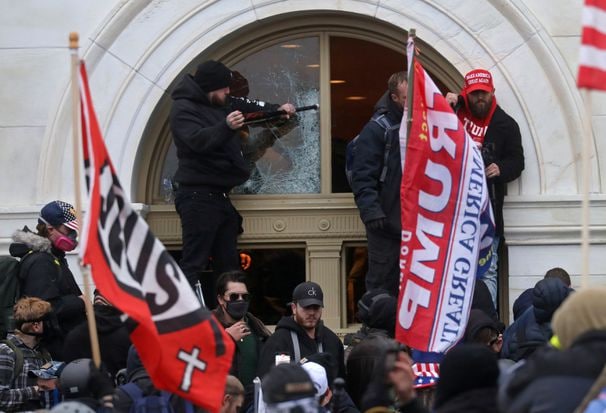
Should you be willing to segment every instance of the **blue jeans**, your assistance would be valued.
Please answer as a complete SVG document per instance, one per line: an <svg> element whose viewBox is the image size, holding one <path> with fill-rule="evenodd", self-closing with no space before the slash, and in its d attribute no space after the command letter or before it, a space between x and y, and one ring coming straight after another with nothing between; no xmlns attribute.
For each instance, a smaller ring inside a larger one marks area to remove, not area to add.
<svg viewBox="0 0 606 413"><path fill-rule="evenodd" d="M496 235L492 243L491 252L491 260L490 267L482 277L481 279L486 285L491 295L492 300L496 309L497 307L498 276L498 250L500 242L500 237Z"/></svg>

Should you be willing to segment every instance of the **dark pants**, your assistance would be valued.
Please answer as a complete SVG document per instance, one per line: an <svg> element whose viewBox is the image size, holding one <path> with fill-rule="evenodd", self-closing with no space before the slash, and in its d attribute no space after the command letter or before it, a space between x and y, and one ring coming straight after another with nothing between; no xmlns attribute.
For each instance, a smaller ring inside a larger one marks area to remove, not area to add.
<svg viewBox="0 0 606 413"><path fill-rule="evenodd" d="M367 229L368 253L368 270L365 280L366 290L381 288L386 290L392 295L397 296L399 287L399 277L400 273L399 268L400 239L393 235L380 230L376 231Z"/></svg>
<svg viewBox="0 0 606 413"><path fill-rule="evenodd" d="M181 188L176 192L175 203L176 209L181 219L183 249L180 266L192 286L200 279L205 302L208 308L214 308L216 304L216 296L215 283L218 275L226 271L239 270L239 255L237 249L237 239L241 226L241 217L232 204L227 194L201 188L192 189L186 188ZM213 271L208 271L209 260Z"/></svg>

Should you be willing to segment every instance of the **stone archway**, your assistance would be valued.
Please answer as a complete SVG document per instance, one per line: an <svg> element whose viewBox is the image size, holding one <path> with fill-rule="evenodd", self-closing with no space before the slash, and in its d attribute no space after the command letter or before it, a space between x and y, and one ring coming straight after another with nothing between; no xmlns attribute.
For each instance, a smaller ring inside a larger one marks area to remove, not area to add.
<svg viewBox="0 0 606 413"><path fill-rule="evenodd" d="M133 179L139 146L144 142L145 129L150 118L159 114L153 111L171 82L198 56L239 29L287 13L303 13L313 11L358 15L375 19L401 27L415 27L419 36L463 72L480 65L494 72L498 99L518 121L522 130L527 161L526 170L519 184L513 186L510 192L518 195L565 194L578 193L578 136L583 133L579 98L570 73L563 69L562 58L550 39L536 23L521 1L512 2L499 0L477 3L463 3L455 10L448 10L435 3L420 0L401 4L397 2L379 3L372 1L308 2L295 4L285 1L267 3L207 2L193 6L183 2L175 4L157 1L134 0L119 7L93 37L83 42L83 56L87 60L96 107L108 146L127 192L133 193ZM69 133L70 106L67 92L46 135L38 187L50 193L65 191L55 179L55 167L49 159L70 159L69 151L55 144L55 140ZM598 161L594 151L592 167L594 178L594 192L601 192Z"/></svg>

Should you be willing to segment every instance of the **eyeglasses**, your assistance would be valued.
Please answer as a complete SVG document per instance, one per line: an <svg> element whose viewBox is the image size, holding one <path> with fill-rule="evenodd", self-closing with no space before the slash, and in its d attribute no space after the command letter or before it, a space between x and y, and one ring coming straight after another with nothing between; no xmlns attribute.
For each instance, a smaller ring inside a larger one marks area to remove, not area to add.
<svg viewBox="0 0 606 413"><path fill-rule="evenodd" d="M231 293L227 295L227 301L231 301L229 302L241 300L248 302L250 299L250 294L248 293Z"/></svg>

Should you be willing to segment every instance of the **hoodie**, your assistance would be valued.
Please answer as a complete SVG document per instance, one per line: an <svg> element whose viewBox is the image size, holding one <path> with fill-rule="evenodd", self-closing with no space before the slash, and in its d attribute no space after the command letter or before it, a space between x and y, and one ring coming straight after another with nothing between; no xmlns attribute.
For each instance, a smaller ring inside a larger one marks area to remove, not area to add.
<svg viewBox="0 0 606 413"><path fill-rule="evenodd" d="M127 355L131 343L128 331L119 317L123 314L113 306L94 304L94 311L98 333L101 357L107 369L114 378L119 370L126 367ZM67 363L80 358L92 358L92 354L90 346L90 340L87 321L84 321L69 332L64 342L64 346L63 350L64 360Z"/></svg>
<svg viewBox="0 0 606 413"><path fill-rule="evenodd" d="M288 354L293 363L295 359L294 347L291 335L291 331L297 335L299 341L301 358L320 352L319 345L322 342L322 351L329 353L337 360L338 364L337 377L345 377L344 354L344 348L340 339L329 328L325 327L322 321L317 324L315 339L310 338L306 332L300 325L295 322L293 316L284 316L277 324L274 334L269 337L262 350L259 361L257 372L258 377L262 378L270 369L275 363L275 356L278 354Z"/></svg>
<svg viewBox="0 0 606 413"><path fill-rule="evenodd" d="M244 113L276 109L277 105L262 105L247 99L229 100L226 106L217 106L210 102L207 93L203 92L191 75L187 74L172 93L173 102L169 119L174 142L177 149L178 166L175 176L175 181L184 186L207 186L219 191L228 192L234 187L243 183L248 179L250 172L249 166L243 156L239 132L228 127L225 116L236 109Z"/></svg>

